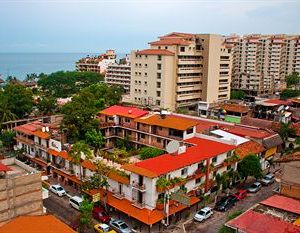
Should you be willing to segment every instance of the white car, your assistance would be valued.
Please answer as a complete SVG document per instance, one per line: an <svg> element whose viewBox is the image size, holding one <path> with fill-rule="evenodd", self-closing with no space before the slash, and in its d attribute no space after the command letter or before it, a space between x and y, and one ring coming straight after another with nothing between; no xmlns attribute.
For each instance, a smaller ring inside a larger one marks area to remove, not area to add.
<svg viewBox="0 0 300 233"><path fill-rule="evenodd" d="M51 185L50 187L50 191L51 191L61 197L62 196L66 195L66 192L63 187L58 184L56 185Z"/></svg>
<svg viewBox="0 0 300 233"><path fill-rule="evenodd" d="M261 182L263 185L268 185L274 183L275 178L273 174L272 173L268 173L270 174L265 175L263 179L262 178Z"/></svg>
<svg viewBox="0 0 300 233"><path fill-rule="evenodd" d="M213 213L213 212L211 208L210 207L206 207L202 209L195 214L194 219L195 220L199 222L201 222L207 219L214 214Z"/></svg>

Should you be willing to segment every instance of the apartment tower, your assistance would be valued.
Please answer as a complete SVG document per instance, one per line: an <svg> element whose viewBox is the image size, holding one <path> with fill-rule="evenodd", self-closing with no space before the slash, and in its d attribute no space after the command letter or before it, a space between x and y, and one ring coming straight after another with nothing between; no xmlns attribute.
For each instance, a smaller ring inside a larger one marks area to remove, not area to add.
<svg viewBox="0 0 300 233"><path fill-rule="evenodd" d="M262 35L255 34L251 35L239 36L233 35L226 38L226 44L233 46L232 85L232 89L242 90L249 94L256 95L272 94L285 88L285 76L294 72L300 72L300 37L292 35Z"/></svg>
<svg viewBox="0 0 300 233"><path fill-rule="evenodd" d="M230 96L231 68L231 44L225 44L225 39L222 35L204 34L196 34L178 33L174 32L161 37L156 41L150 43L150 49L133 51L131 54L131 101L137 104L167 109L173 111L180 108L196 109L199 102L211 103L221 101L228 100Z"/></svg>

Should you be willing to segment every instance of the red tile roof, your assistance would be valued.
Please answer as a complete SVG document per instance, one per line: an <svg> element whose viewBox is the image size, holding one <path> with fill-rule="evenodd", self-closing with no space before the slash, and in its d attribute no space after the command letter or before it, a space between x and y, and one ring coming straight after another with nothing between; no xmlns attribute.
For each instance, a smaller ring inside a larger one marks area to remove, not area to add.
<svg viewBox="0 0 300 233"><path fill-rule="evenodd" d="M283 210L300 215L300 201L289 197L287 197L280 195L274 195L259 203L265 205L279 209Z"/></svg>
<svg viewBox="0 0 300 233"><path fill-rule="evenodd" d="M291 103L288 101L277 99L268 99L270 100L265 100L264 102L272 104L281 105L288 105Z"/></svg>
<svg viewBox="0 0 300 233"><path fill-rule="evenodd" d="M237 155L242 159L246 156L250 154L257 154L262 152L265 151L265 148L260 144L254 141L249 141L244 143L243 143L238 146L235 151L236 155Z"/></svg>
<svg viewBox="0 0 300 233"><path fill-rule="evenodd" d="M171 38L167 39L163 39L158 41L151 42L148 44L153 45L189 45L190 43L186 40L179 38Z"/></svg>
<svg viewBox="0 0 300 233"><path fill-rule="evenodd" d="M73 230L67 225L54 216L52 215L44 215L42 216L22 216L15 218L4 225L0 227L0 232L3 233L15 233L19 232L26 233L36 233L40 232L47 233L77 233Z"/></svg>
<svg viewBox="0 0 300 233"><path fill-rule="evenodd" d="M272 133L266 131L261 129L245 127L243 126L224 126L220 128L224 129L223 130L236 135L244 137L247 136L249 137L262 139L268 137L272 135Z"/></svg>
<svg viewBox="0 0 300 233"><path fill-rule="evenodd" d="M12 169L5 165L0 162L0 172L5 172L13 170Z"/></svg>
<svg viewBox="0 0 300 233"><path fill-rule="evenodd" d="M134 121L150 125L154 125L163 127L168 128L176 129L181 130L185 130L198 124L198 121L193 119L175 116L176 115L166 115L163 117L159 114L154 114L137 119Z"/></svg>
<svg viewBox="0 0 300 233"><path fill-rule="evenodd" d="M102 114L111 116L116 115L131 118L135 118L143 116L149 113L147 111L133 107L123 106L115 105L110 107L109 107L105 109L100 112Z"/></svg>
<svg viewBox="0 0 300 233"><path fill-rule="evenodd" d="M300 228L292 224L278 218L273 217L269 215L255 212L252 210L250 210L238 217L228 222L226 225L238 230L242 232L253 233L265 233L269 232L276 233L298 233L300 232Z"/></svg>
<svg viewBox="0 0 300 233"><path fill-rule="evenodd" d="M246 113L250 110L249 107L245 106L246 105L234 104L221 104L220 106L221 108L226 110L227 111L231 112Z"/></svg>
<svg viewBox="0 0 300 233"><path fill-rule="evenodd" d="M183 168L190 165L204 160L210 158L212 158L218 155L237 148L235 146L222 143L200 138L192 138L184 141L194 144L197 146L188 147L185 152L178 155L165 154L160 156L135 163L135 166L148 170L154 173L158 176L165 174L169 172Z"/></svg>
<svg viewBox="0 0 300 233"><path fill-rule="evenodd" d="M174 56L174 53L168 50L154 49L144 49L146 50L141 50L136 52L137 55L161 55Z"/></svg>

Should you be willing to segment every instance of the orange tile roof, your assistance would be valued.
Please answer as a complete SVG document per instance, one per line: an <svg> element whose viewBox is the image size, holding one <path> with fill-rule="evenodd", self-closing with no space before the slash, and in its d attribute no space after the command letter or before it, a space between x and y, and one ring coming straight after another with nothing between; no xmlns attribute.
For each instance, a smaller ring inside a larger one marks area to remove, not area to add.
<svg viewBox="0 0 300 233"><path fill-rule="evenodd" d="M258 143L254 141L250 141L243 143L238 146L235 151L236 154L242 159L246 156L250 154L257 154L262 152L266 150L263 146Z"/></svg>
<svg viewBox="0 0 300 233"><path fill-rule="evenodd" d="M165 215L163 211L155 209L154 210L150 210L145 208L144 209L140 209L136 207L134 207L130 201L126 199L122 199L122 200L115 198L111 192L107 191L107 204L126 214L130 217L132 217L148 225L152 225L160 221L165 218ZM188 208L188 206L185 206L181 204L178 204L178 206L174 205L171 205L169 209L169 215L172 215L184 209ZM93 194L100 193L100 196L103 196L104 192L103 190L91 190L85 192L92 196ZM195 197L191 197L190 204L190 205L194 205L196 203L200 201L199 198Z"/></svg>
<svg viewBox="0 0 300 233"><path fill-rule="evenodd" d="M270 136L274 134L275 133L266 132L268 131L256 128L252 128L245 126L240 126L234 125L236 126L223 125L225 126L221 126L220 128L230 133L235 134L242 137L247 136L254 138L257 138L262 139Z"/></svg>
<svg viewBox="0 0 300 233"><path fill-rule="evenodd" d="M99 112L102 114L112 116L116 115L131 118L135 118L143 116L149 113L147 111L134 107L132 107L115 105L110 107L109 107Z"/></svg>
<svg viewBox="0 0 300 233"><path fill-rule="evenodd" d="M153 178L157 177L158 175L146 169L136 166L133 164L126 164L122 166L122 169L138 174L146 177Z"/></svg>
<svg viewBox="0 0 300 233"><path fill-rule="evenodd" d="M67 225L54 216L52 215L44 215L42 216L20 216L16 218L13 219L4 225L0 227L0 232L3 233L15 233L19 232L26 233L36 233L40 232L47 233L77 233L73 230Z"/></svg>
<svg viewBox="0 0 300 233"><path fill-rule="evenodd" d="M144 49L146 50L141 50L136 52L137 55L161 55L174 56L174 53L168 50L156 49Z"/></svg>
<svg viewBox="0 0 300 233"><path fill-rule="evenodd" d="M238 104L222 104L219 106L227 111L234 112L243 113L247 113L249 110L250 109L246 106Z"/></svg>
<svg viewBox="0 0 300 233"><path fill-rule="evenodd" d="M81 164L81 166L85 168L90 170L91 171L95 171L96 170L96 166L89 160L84 160Z"/></svg>
<svg viewBox="0 0 300 233"><path fill-rule="evenodd" d="M71 161L71 158L66 151L59 151L61 152L52 149L48 149L47 152L52 155L60 157L66 160Z"/></svg>
<svg viewBox="0 0 300 233"><path fill-rule="evenodd" d="M138 122L146 124L160 126L162 127L175 129L180 130L185 130L192 127L197 125L198 123L198 121L196 120L180 117L173 115L165 115L165 117L162 117L158 114L155 114L151 115L135 119L136 122Z"/></svg>
<svg viewBox="0 0 300 233"><path fill-rule="evenodd" d="M168 34L160 37L158 37L162 39L165 38L172 38L176 37L187 38L191 38L195 36L195 34L189 33L176 32L172 32Z"/></svg>
<svg viewBox="0 0 300 233"><path fill-rule="evenodd" d="M50 138L50 134L47 132L42 132L41 130L37 130L32 133L32 134L43 139L49 139Z"/></svg>
<svg viewBox="0 0 300 233"><path fill-rule="evenodd" d="M153 45L189 45L190 43L186 40L179 38L171 38L167 39L163 39L158 41L151 42L148 44Z"/></svg>

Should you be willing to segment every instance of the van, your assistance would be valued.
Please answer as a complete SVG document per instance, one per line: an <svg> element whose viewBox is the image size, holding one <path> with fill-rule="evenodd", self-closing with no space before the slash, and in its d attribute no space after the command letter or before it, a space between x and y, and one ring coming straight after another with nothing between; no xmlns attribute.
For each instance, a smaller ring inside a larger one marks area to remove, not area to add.
<svg viewBox="0 0 300 233"><path fill-rule="evenodd" d="M71 206L76 209L79 210L81 204L83 200L82 198L77 196L74 196L70 198L69 201L70 206Z"/></svg>

